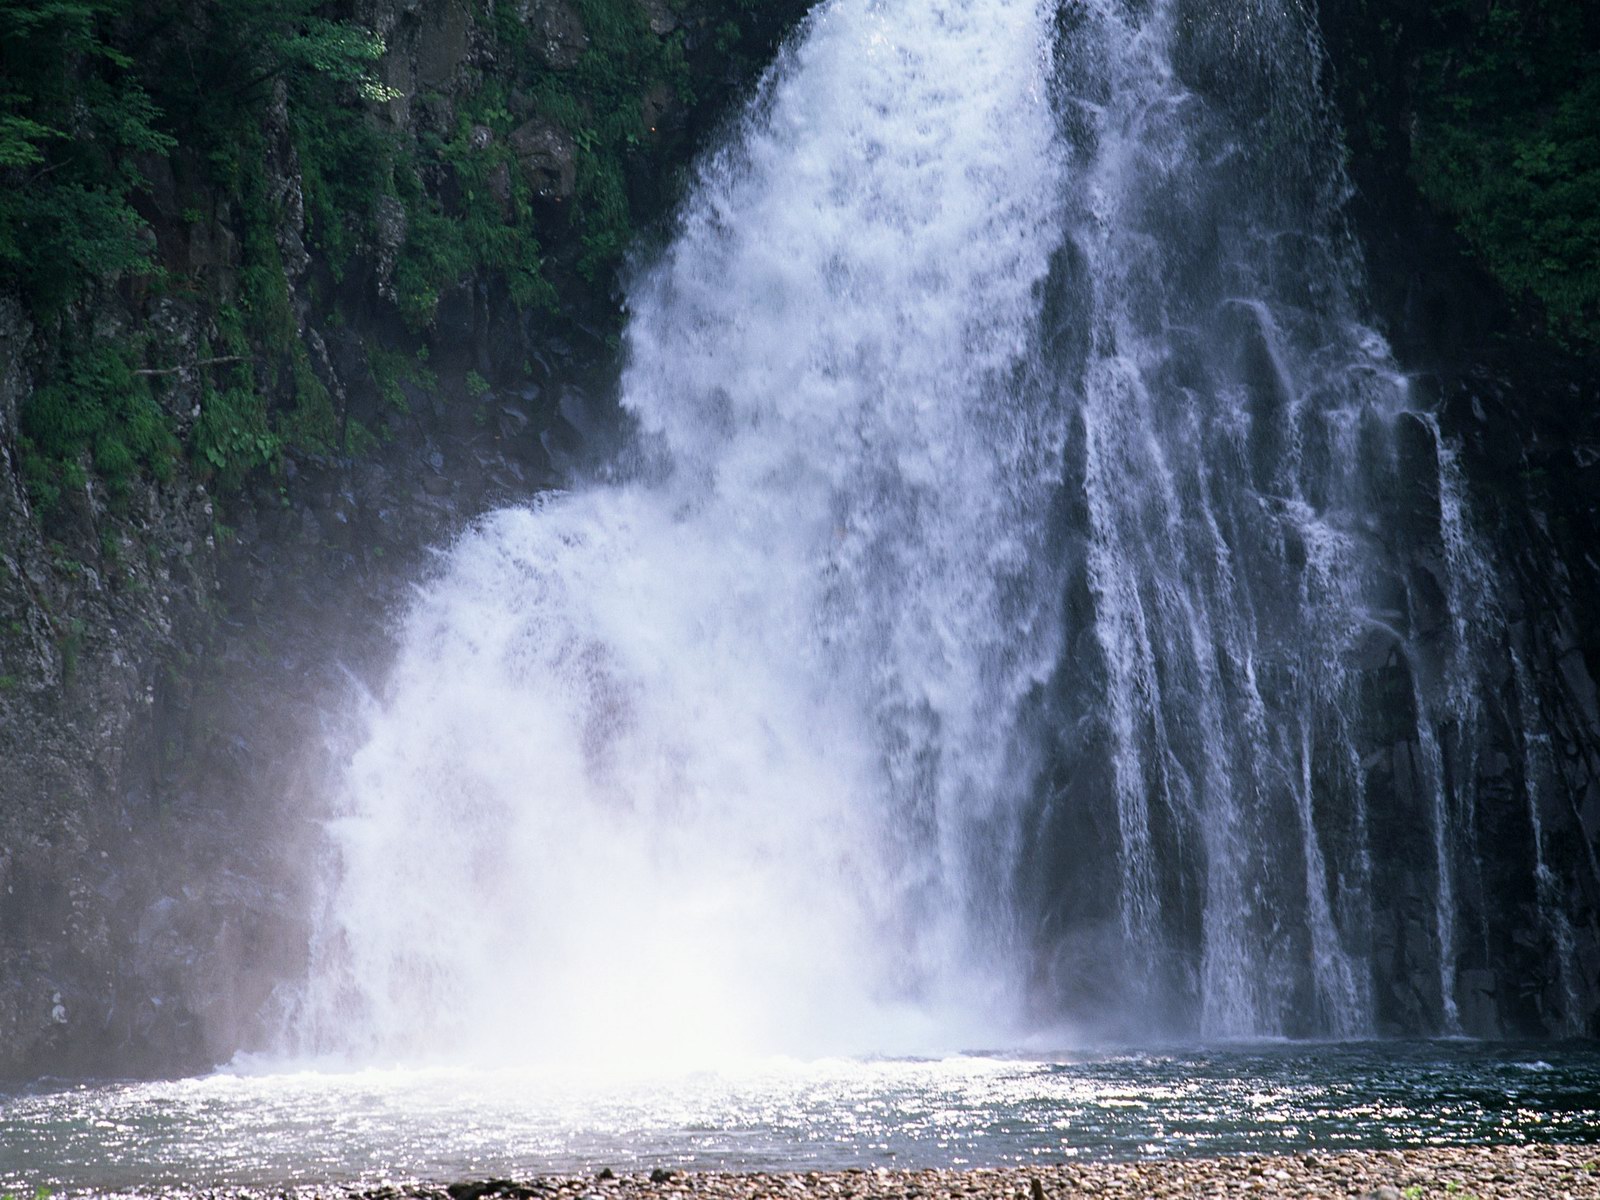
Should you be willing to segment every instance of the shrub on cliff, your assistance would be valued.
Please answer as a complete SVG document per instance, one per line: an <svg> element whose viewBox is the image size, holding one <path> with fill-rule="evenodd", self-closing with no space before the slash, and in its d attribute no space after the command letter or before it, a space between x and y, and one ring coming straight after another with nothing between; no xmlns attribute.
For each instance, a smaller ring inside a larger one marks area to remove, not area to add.
<svg viewBox="0 0 1600 1200"><path fill-rule="evenodd" d="M616 319L609 286L641 216L661 211L704 114L720 104L808 6L808 0L531 0L520 4L467 0L358 11L378 28L412 29L413 55L435 65L418 74L341 0L0 0L0 290L17 294L35 319L35 393L24 405L22 455L34 500L45 509L88 472L122 479L157 469L181 435L194 475L228 487L288 449L353 454L372 437L337 406L322 331L389 312L400 319L406 354L426 346L441 298L467 284L493 290L497 302L553 315L587 297L586 323ZM202 332L186 350L137 336L153 299L164 295L201 314ZM422 16L455 22L455 36L415 35ZM552 58L551 13L565 42ZM166 422L159 439L145 427L151 414ZM186 400L160 396L181 382ZM392 67L410 94L386 82ZM657 122L670 109L692 119Z"/></svg>
<svg viewBox="0 0 1600 1200"><path fill-rule="evenodd" d="M1380 191L1407 175L1430 206L1452 223L1472 253L1515 302L1559 339L1579 348L1600 348L1600 7L1588 0L1351 0L1322 8L1321 21L1337 71L1337 90L1358 180Z"/></svg>
<svg viewBox="0 0 1600 1200"><path fill-rule="evenodd" d="M107 33L125 6L114 0L0 0L0 276L20 292L36 314L52 315L79 295L89 280L150 267L150 245L128 195L142 180L133 164L138 154L170 152L175 141L159 127L161 114L133 72L131 56L111 44Z"/></svg>
<svg viewBox="0 0 1600 1200"><path fill-rule="evenodd" d="M1536 298L1558 336L1600 344L1600 8L1585 0L1448 0L1436 7L1446 30L1445 44L1424 58L1415 152L1418 178L1427 196L1456 215L1465 238L1511 292Z"/></svg>

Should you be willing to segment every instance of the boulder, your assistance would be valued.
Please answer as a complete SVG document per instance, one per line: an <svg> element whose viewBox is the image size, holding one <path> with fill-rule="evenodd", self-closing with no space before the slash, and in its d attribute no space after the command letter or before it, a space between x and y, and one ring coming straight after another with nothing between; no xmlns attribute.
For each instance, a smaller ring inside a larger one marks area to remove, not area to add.
<svg viewBox="0 0 1600 1200"><path fill-rule="evenodd" d="M550 69L560 71L569 70L576 66L589 44L587 32L580 17L573 8L562 0L527 0L518 10L519 19L535 34L534 51L541 62Z"/></svg>
<svg viewBox="0 0 1600 1200"><path fill-rule="evenodd" d="M418 42L416 81L424 87L439 88L449 84L466 58L470 47L470 14L464 0L448 0L432 13Z"/></svg>
<svg viewBox="0 0 1600 1200"><path fill-rule="evenodd" d="M664 37L674 31L678 26L678 18L666 0L639 0L641 10L643 10L652 33L659 37Z"/></svg>
<svg viewBox="0 0 1600 1200"><path fill-rule="evenodd" d="M574 194L576 185L576 143L554 123L536 117L518 127L510 136L509 141L520 168L536 195L546 200L566 200Z"/></svg>

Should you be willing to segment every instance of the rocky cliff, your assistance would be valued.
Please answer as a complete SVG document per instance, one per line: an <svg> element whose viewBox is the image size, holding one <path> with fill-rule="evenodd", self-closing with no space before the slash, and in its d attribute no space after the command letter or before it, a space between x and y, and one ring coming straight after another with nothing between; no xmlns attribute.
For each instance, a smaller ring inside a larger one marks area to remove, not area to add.
<svg viewBox="0 0 1600 1200"><path fill-rule="evenodd" d="M1497 666L1505 699L1494 743L1477 749L1477 778L1454 784L1463 804L1453 817L1478 829L1480 853L1461 865L1460 928L1470 931L1458 965L1464 1023L1472 1034L1579 1032L1600 1036L1600 722L1595 682L1600 672L1600 361L1594 327L1600 150L1594 106L1585 99L1600 57L1600 18L1591 7L1557 0L1499 0L1495 3L1352 3L1323 4L1320 20L1329 55L1328 89L1345 127L1352 183L1351 219L1364 251L1374 315L1458 459L1477 528L1501 573ZM1424 858L1404 780L1418 747L1399 744L1376 767L1390 820L1377 833L1388 867L1379 950L1398 965L1384 1005L1391 1029L1413 1029L1437 1009L1428 982L1405 970L1406 946L1420 938L1425 883L1410 866Z"/></svg>

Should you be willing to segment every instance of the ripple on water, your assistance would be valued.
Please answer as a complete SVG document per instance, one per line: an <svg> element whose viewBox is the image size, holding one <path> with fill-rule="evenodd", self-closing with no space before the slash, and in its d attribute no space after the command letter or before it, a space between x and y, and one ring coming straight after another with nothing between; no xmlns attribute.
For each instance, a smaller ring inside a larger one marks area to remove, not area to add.
<svg viewBox="0 0 1600 1200"><path fill-rule="evenodd" d="M186 1185L216 1187L575 1171L608 1165L622 1172L662 1166L783 1171L868 1166L983 1166L1071 1160L1535 1141L1591 1141L1600 1125L1600 1049L1590 1046L1528 1048L1436 1042L1374 1045L1285 1045L1059 1057L981 1055L938 1060L768 1061L687 1074L416 1071L230 1073L170 1082L41 1087L0 1099L0 1191Z"/></svg>

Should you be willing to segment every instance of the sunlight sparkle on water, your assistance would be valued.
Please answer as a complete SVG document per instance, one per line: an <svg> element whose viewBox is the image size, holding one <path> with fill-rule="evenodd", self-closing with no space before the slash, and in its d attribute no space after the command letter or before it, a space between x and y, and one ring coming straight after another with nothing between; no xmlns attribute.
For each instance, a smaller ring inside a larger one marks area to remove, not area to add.
<svg viewBox="0 0 1600 1200"><path fill-rule="evenodd" d="M1600 1049L1519 1050L1453 1042L1343 1046L1277 1044L1159 1052L899 1059L747 1060L694 1071L659 1066L486 1071L441 1068L266 1074L250 1065L196 1080L31 1091L0 1100L0 1190L250 1185L479 1177L612 1168L620 1172L669 1167L738 1170L995 1165L1066 1159L1486 1142L1586 1140L1600 1127Z"/></svg>

